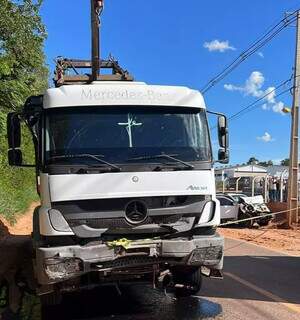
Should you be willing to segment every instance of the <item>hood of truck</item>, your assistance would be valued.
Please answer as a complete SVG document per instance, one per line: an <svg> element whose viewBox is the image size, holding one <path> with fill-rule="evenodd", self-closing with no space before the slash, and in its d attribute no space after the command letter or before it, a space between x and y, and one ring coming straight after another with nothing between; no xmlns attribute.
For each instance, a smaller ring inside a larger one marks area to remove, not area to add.
<svg viewBox="0 0 300 320"><path fill-rule="evenodd" d="M122 173L111 173L78 175L74 174L62 175L47 175L40 178L48 180L49 194L51 202L69 201L76 200L103 199L141 197L183 195L211 195L215 193L214 175L212 170L194 171L156 172L142 172L134 173L130 172Z"/></svg>

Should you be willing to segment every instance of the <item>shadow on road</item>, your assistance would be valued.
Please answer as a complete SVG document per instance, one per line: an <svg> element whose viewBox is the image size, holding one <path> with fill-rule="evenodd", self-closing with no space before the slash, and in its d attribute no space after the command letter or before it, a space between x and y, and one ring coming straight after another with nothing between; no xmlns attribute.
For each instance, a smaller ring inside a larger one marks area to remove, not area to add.
<svg viewBox="0 0 300 320"><path fill-rule="evenodd" d="M26 287L29 291L34 289L34 284L32 262L32 245L30 236L13 235L9 233L8 229L0 220L0 295L2 295L2 303L0 311L0 318L5 318L5 314L17 313L20 309L23 296L23 288Z"/></svg>
<svg viewBox="0 0 300 320"><path fill-rule="evenodd" d="M223 283L215 280L208 280L204 282L204 287L200 294L208 297L212 297L238 299L265 301L274 301L273 299L264 294L260 293L227 275L227 273L232 274L242 280L243 283L245 279L252 287L254 286L280 298L278 302L287 302L296 304L300 304L300 292L299 288L300 282L300 274L299 270L300 264L300 257L295 257L282 255L274 256L250 255L252 256L226 256L224 263L225 268L224 270L225 274Z"/></svg>
<svg viewBox="0 0 300 320"><path fill-rule="evenodd" d="M62 319L82 319L105 320L110 319L127 320L132 319L155 320L160 319L167 320L176 319L180 320L187 319L191 320L206 319L213 319L222 313L222 309L221 305L196 297L185 298L180 300L176 300L170 296L166 296L162 293L145 286L127 286L121 288L122 295L118 294L115 288L109 287L88 291L79 295L66 296L61 306L42 310L42 320L54 319L59 316Z"/></svg>

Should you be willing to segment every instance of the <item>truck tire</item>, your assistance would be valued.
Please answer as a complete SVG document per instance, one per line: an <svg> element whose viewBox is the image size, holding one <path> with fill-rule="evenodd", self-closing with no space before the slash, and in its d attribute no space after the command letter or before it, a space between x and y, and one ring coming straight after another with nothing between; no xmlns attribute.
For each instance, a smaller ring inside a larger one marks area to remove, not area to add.
<svg viewBox="0 0 300 320"><path fill-rule="evenodd" d="M177 284L186 286L188 287L175 287L175 296L179 298L182 297L188 297L196 294L200 291L202 284L202 278L201 269L199 268L192 268L194 269L184 270L176 270L174 273L174 281L175 285Z"/></svg>
<svg viewBox="0 0 300 320"><path fill-rule="evenodd" d="M62 294L59 292L54 292L50 293L40 296L40 299L42 307L45 307L56 306L60 304L61 304L62 300Z"/></svg>

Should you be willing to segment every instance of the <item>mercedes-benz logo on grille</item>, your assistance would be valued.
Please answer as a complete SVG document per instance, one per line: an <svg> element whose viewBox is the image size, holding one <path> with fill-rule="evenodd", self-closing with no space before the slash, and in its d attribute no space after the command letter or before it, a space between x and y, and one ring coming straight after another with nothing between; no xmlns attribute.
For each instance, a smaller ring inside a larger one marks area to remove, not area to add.
<svg viewBox="0 0 300 320"><path fill-rule="evenodd" d="M135 201L135 200L130 202L126 205L125 212L126 219L129 223L134 224L139 224L146 220L147 218L147 207L145 203L141 201Z"/></svg>
<svg viewBox="0 0 300 320"><path fill-rule="evenodd" d="M132 181L135 183L139 182L139 178L137 176L133 176L135 177L132 177Z"/></svg>

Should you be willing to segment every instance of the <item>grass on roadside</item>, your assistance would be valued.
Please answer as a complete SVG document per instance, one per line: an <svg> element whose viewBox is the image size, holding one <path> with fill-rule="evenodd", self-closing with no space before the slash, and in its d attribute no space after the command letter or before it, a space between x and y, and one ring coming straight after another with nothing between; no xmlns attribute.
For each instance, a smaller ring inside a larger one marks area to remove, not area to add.
<svg viewBox="0 0 300 320"><path fill-rule="evenodd" d="M23 168L11 167L8 165L7 152L8 147L6 137L6 129L5 124L6 118L4 115L0 120L0 216L4 217L8 222L12 224L16 222L17 216L18 214L22 214L30 205L34 201L38 199L36 192L35 181L35 168ZM24 124L22 127L22 147L24 163L29 164L34 163L34 150L31 135L28 129Z"/></svg>
<svg viewBox="0 0 300 320"><path fill-rule="evenodd" d="M35 175L34 170L25 168L13 168L6 166L2 166L0 169L0 215L4 217L9 223L14 224L16 221L18 214L22 214L29 206L32 202L38 199L36 192L35 185Z"/></svg>

